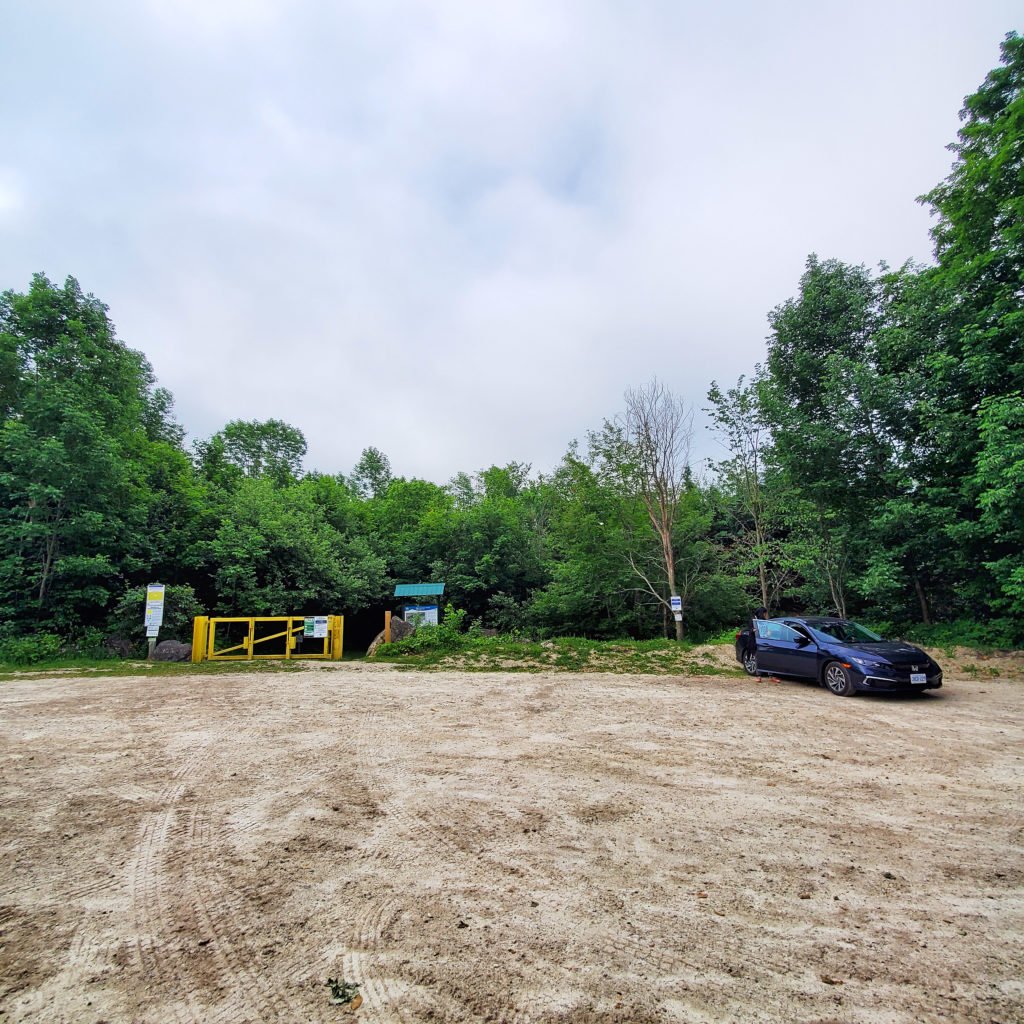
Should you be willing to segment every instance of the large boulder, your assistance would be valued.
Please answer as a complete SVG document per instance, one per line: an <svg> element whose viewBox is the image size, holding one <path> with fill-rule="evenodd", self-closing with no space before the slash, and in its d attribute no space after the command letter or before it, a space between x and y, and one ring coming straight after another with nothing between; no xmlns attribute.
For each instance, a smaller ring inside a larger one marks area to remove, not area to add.
<svg viewBox="0 0 1024 1024"><path fill-rule="evenodd" d="M113 634L105 638L104 644L107 650L114 655L123 658L131 657L135 651L137 646L137 641L120 634Z"/></svg>
<svg viewBox="0 0 1024 1024"><path fill-rule="evenodd" d="M394 615L391 620L391 641L395 642L411 635L415 632L415 627ZM367 656L372 657L380 646L384 643L385 633L383 629L373 640L367 651Z"/></svg>
<svg viewBox="0 0 1024 1024"><path fill-rule="evenodd" d="M158 643L154 649L153 660L171 662L182 662L191 660L192 645L173 640L166 640Z"/></svg>

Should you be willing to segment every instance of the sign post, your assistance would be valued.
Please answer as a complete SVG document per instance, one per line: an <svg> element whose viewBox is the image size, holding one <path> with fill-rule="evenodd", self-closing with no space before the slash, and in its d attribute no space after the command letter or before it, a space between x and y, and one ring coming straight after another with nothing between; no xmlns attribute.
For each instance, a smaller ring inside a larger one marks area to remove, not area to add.
<svg viewBox="0 0 1024 1024"><path fill-rule="evenodd" d="M678 595L672 595L670 599L671 607L675 621L680 622L682 621L682 598Z"/></svg>
<svg viewBox="0 0 1024 1024"><path fill-rule="evenodd" d="M147 660L152 660L160 627L163 619L165 596L165 584L149 584L147 587L145 616L144 620L148 645Z"/></svg>

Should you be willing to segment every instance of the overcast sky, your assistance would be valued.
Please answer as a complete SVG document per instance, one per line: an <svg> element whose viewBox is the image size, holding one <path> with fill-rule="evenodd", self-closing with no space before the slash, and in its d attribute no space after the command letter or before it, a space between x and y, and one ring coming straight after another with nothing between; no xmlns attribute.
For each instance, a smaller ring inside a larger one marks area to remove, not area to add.
<svg viewBox="0 0 1024 1024"><path fill-rule="evenodd" d="M192 438L207 436L232 419L283 418L306 433L309 469L347 473L367 445L383 449L397 474L437 480L517 459L549 471L572 441L621 409L623 391L657 376L699 409L712 379L730 384L765 356L766 312L794 294L808 253L873 265L930 258L929 215L914 199L947 175L962 101L995 65L1004 32L1022 27L1019 1L688 2L325 0L0 0L0 288L25 289L36 270L59 282L69 274L108 304L122 340L147 354ZM695 455L713 454L715 445L701 435Z"/></svg>

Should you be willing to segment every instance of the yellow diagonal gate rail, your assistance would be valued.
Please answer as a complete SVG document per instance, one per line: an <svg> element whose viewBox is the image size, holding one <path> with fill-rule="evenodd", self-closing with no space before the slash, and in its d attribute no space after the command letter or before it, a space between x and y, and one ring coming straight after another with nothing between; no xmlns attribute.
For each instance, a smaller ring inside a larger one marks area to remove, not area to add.
<svg viewBox="0 0 1024 1024"><path fill-rule="evenodd" d="M310 659L341 660L343 649L344 617L336 615L323 616L201 617L194 618L192 653L192 662L284 659L289 660Z"/></svg>

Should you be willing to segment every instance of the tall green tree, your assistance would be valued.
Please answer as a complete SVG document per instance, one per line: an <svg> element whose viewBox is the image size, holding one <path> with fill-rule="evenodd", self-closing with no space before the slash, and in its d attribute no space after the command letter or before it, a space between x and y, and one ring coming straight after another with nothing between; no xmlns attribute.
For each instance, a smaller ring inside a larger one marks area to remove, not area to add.
<svg viewBox="0 0 1024 1024"><path fill-rule="evenodd" d="M549 514L545 558L546 583L532 596L529 619L550 634L610 637L626 635L638 629L635 579L628 564L624 525L621 519L621 496L599 477L591 461L582 455L574 442L553 474L542 484L548 495Z"/></svg>
<svg viewBox="0 0 1024 1024"><path fill-rule="evenodd" d="M714 465L724 500L723 505L731 519L731 547L735 554L734 560L740 572L756 577L759 604L770 611L777 606L780 596L792 581L794 567L783 546L787 525L787 488L783 486L777 472L771 473L773 451L770 431L756 381L747 383L742 374L735 387L723 390L714 380L708 393L712 430L729 455Z"/></svg>
<svg viewBox="0 0 1024 1024"><path fill-rule="evenodd" d="M922 287L930 312L928 328L942 343L927 359L936 410L942 426L931 454L936 475L941 472L958 481L955 515L950 518L949 539L981 573L991 572L998 607L1024 619L1020 580L1019 535L997 510L1006 508L1004 482L1014 474L1002 452L1015 449L1024 384L1024 38L1009 32L1001 47L1001 64L988 75L979 89L964 100L958 140L950 146L956 160L948 177L922 198L938 219L933 230L937 266L923 274Z"/></svg>
<svg viewBox="0 0 1024 1024"><path fill-rule="evenodd" d="M61 288L36 274L27 293L4 292L0 300L0 613L9 625L45 623L67 633L96 622L133 576L146 573L155 497L152 473L161 460L177 458L180 433L169 419L169 395L154 388L152 370L142 355L118 341L106 307L69 277Z"/></svg>
<svg viewBox="0 0 1024 1024"><path fill-rule="evenodd" d="M543 514L539 504L540 491L528 480L529 465L512 463L502 467L493 466L476 475L475 481L459 479L451 496L454 504L450 530L444 550L431 565L433 579L444 581L453 602L485 622L490 619L492 602L496 599L503 619L507 621L511 607L522 608L528 603L534 591L546 582L543 557Z"/></svg>
<svg viewBox="0 0 1024 1024"><path fill-rule="evenodd" d="M307 450L307 441L300 430L280 420L270 419L265 421L232 420L208 440L197 444L196 449L198 464L206 477L221 486L233 487L243 478L266 478L281 487L301 478L302 462Z"/></svg>
<svg viewBox="0 0 1024 1024"><path fill-rule="evenodd" d="M361 496L378 498L384 495L392 479L391 465L387 456L377 448L372 446L364 449L352 472L351 481L355 489Z"/></svg>
<svg viewBox="0 0 1024 1024"><path fill-rule="evenodd" d="M342 535L328 523L313 488L296 485L281 488L268 478L244 480L236 491L220 493L220 524L209 543L209 559L214 576L218 610L224 614L249 615L273 615L336 611L357 611L383 596L386 591L384 560L374 552L366 537L359 534Z"/></svg>

